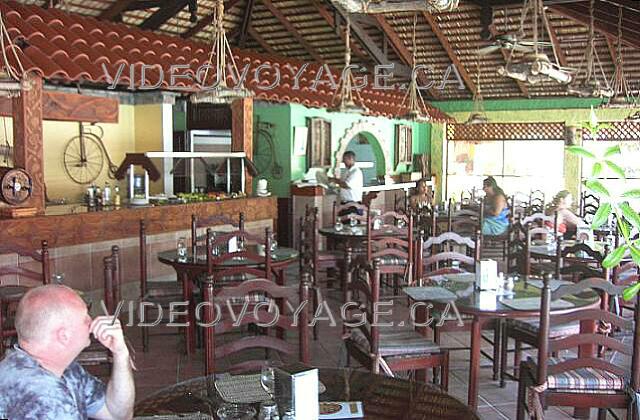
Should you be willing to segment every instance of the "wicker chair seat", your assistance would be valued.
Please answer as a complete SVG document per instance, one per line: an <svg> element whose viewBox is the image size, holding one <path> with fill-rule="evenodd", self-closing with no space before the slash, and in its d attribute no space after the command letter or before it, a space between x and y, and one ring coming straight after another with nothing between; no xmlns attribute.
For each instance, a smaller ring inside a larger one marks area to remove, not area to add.
<svg viewBox="0 0 640 420"><path fill-rule="evenodd" d="M440 351L440 347L432 341L427 339L415 331L410 329L380 328L379 352L381 356L390 356L419 355L436 353ZM353 328L351 332L350 340L364 352L370 353L370 345L369 341L363 332L359 329Z"/></svg>

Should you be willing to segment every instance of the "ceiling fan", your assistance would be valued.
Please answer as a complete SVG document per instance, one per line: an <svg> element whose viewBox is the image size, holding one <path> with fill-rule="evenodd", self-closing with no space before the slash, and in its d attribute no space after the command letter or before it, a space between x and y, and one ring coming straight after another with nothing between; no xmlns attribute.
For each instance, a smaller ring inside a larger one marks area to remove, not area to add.
<svg viewBox="0 0 640 420"><path fill-rule="evenodd" d="M532 53L535 51L534 46L536 45L540 47L550 47L553 45L549 42L539 41L535 45L533 41L521 39L520 40L516 34L504 33L506 34L497 34L491 38L493 38L493 43L485 47L483 47L478 50L478 54L483 56L493 53L502 49L511 51L515 51L525 53Z"/></svg>
<svg viewBox="0 0 640 420"><path fill-rule="evenodd" d="M418 11L433 12L442 12L455 10L458 6L460 0L412 0L408 1L400 0L330 0L334 5L339 7L349 13L358 13L371 14L401 12L414 12Z"/></svg>

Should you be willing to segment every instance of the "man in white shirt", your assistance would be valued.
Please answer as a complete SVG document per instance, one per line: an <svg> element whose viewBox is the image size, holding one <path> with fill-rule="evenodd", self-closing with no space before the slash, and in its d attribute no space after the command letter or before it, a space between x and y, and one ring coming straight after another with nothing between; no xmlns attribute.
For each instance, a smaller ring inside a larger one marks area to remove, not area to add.
<svg viewBox="0 0 640 420"><path fill-rule="evenodd" d="M352 203L352 202L359 203L362 201L363 189L363 174L360 168L356 167L356 154L352 151L348 151L343 154L342 160L346 168L341 174L340 178L331 178L331 180L337 183L340 188L340 192L339 192L341 204Z"/></svg>

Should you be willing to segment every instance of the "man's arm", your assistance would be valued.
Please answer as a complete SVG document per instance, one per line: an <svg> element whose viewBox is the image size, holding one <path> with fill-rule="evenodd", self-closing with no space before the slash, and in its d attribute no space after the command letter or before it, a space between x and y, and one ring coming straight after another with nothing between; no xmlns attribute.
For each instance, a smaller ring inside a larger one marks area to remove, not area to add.
<svg viewBox="0 0 640 420"><path fill-rule="evenodd" d="M97 339L111 351L113 355L113 363L111 376L107 388L105 405L96 414L94 418L107 420L112 419L129 419L133 417L133 408L135 397L135 388L131 366L129 351L125 343L120 321L112 317L103 316L95 318L91 326L91 331Z"/></svg>

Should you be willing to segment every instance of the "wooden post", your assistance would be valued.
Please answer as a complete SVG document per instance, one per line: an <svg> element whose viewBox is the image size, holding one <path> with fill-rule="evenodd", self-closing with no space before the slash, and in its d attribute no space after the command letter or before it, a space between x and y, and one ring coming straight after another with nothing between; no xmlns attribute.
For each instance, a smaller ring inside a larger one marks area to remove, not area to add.
<svg viewBox="0 0 640 420"><path fill-rule="evenodd" d="M20 95L13 99L12 106L14 149L14 166L26 170L32 178L33 187L32 197L22 205L26 207L35 207L40 215L44 213L45 205L43 150L43 120L42 93L43 82L41 77L27 72L24 76L24 81L28 89L22 91Z"/></svg>
<svg viewBox="0 0 640 420"><path fill-rule="evenodd" d="M253 98L243 98L235 100L231 105L232 117L232 152L245 152L248 159L253 160ZM252 178L245 169L245 191L248 195L252 195Z"/></svg>

